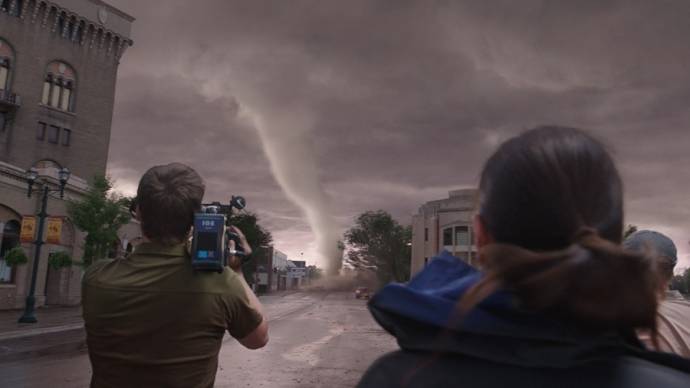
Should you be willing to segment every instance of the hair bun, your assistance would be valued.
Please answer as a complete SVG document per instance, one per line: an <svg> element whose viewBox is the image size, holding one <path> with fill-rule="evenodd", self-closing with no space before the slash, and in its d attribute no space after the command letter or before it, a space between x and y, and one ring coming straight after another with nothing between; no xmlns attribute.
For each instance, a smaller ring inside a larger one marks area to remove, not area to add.
<svg viewBox="0 0 690 388"><path fill-rule="evenodd" d="M488 275L467 296L467 300L461 303L465 311L499 288L504 288L514 292L523 307L536 311L548 311L591 327L610 328L633 327L655 329L657 301L656 296L656 277L652 260L644 256L624 250L618 245L599 236L595 229L583 228L576 234L572 246L561 250L538 252L509 244L490 244L480 250L480 260Z"/></svg>

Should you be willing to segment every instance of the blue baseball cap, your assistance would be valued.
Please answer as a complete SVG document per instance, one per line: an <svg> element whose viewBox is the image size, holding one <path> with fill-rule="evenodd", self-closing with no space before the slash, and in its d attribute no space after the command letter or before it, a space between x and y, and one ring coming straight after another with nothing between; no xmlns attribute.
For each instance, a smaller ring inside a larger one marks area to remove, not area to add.
<svg viewBox="0 0 690 388"><path fill-rule="evenodd" d="M655 231L647 230L641 230L630 235L623 243L623 247L626 249L638 252L645 252L646 250L650 250L657 255L667 257L672 263L674 267L677 262L677 250L675 245L671 239L665 235Z"/></svg>

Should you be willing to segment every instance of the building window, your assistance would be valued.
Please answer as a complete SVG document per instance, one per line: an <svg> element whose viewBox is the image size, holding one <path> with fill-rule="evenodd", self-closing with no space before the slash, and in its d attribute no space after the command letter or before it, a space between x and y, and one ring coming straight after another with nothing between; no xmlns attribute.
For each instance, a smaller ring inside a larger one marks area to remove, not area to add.
<svg viewBox="0 0 690 388"><path fill-rule="evenodd" d="M52 86L53 81L52 80L52 75L48 74L45 79L44 82L41 102L45 105L49 105L50 99L50 94Z"/></svg>
<svg viewBox="0 0 690 388"><path fill-rule="evenodd" d="M452 246L453 244L452 228L447 228L443 230L443 245L446 246Z"/></svg>
<svg viewBox="0 0 690 388"><path fill-rule="evenodd" d="M459 245L466 246L470 245L469 228L466 226L456 226L455 229L455 245Z"/></svg>
<svg viewBox="0 0 690 388"><path fill-rule="evenodd" d="M84 35L85 23L82 21L77 25L74 36L73 36L72 40L76 42L82 42Z"/></svg>
<svg viewBox="0 0 690 388"><path fill-rule="evenodd" d="M58 144L59 140L59 134L60 128L56 126L50 125L48 131L48 142L56 144Z"/></svg>
<svg viewBox="0 0 690 388"><path fill-rule="evenodd" d="M4 224L0 223L2 227L2 231L0 243L0 283L13 283L13 268L6 265L4 258L6 253L13 248L19 245L19 239L20 223L15 220L11 220Z"/></svg>
<svg viewBox="0 0 690 388"><path fill-rule="evenodd" d="M21 15L21 11L23 7L23 1L21 0L16 0L15 6L14 9L11 10L10 15L19 17Z"/></svg>
<svg viewBox="0 0 690 388"><path fill-rule="evenodd" d="M48 66L48 70L44 79L42 96L41 103L64 111L74 112L75 77L73 69L68 65L62 62L53 62Z"/></svg>
<svg viewBox="0 0 690 388"><path fill-rule="evenodd" d="M425 228L424 231L424 241L428 241L429 236L428 229L429 228Z"/></svg>
<svg viewBox="0 0 690 388"><path fill-rule="evenodd" d="M4 112L0 112L0 132L4 132L5 130L6 119L6 115Z"/></svg>
<svg viewBox="0 0 690 388"><path fill-rule="evenodd" d="M77 27L76 21L72 16L69 20L68 24L68 28L67 35L64 37L66 38L73 41L75 36Z"/></svg>
<svg viewBox="0 0 690 388"><path fill-rule="evenodd" d="M42 141L45 139L46 131L46 124L42 122L39 122L37 127L36 138L37 140Z"/></svg>
<svg viewBox="0 0 690 388"><path fill-rule="evenodd" d="M63 129L62 132L62 145L64 146L68 146L70 145L71 137L71 130L69 129Z"/></svg>
<svg viewBox="0 0 690 388"><path fill-rule="evenodd" d="M63 80L62 89L62 95L60 101L60 109L66 111L70 111L71 109L72 82L70 81Z"/></svg>
<svg viewBox="0 0 690 388"><path fill-rule="evenodd" d="M424 259L424 265L425 267L428 263L429 259L430 258L426 257Z"/></svg>
<svg viewBox="0 0 690 388"><path fill-rule="evenodd" d="M0 0L0 11L8 13L12 16L17 16L17 17L21 15L21 11L23 7L23 0L14 0L14 8L12 8L12 0Z"/></svg>
<svg viewBox="0 0 690 388"><path fill-rule="evenodd" d="M2 91L10 90L11 76L11 71L13 63L14 57L14 53L11 47L7 42L0 38L0 98L3 98L4 93Z"/></svg>
<svg viewBox="0 0 690 388"><path fill-rule="evenodd" d="M57 17L58 18L57 31L58 36L62 36L65 26L65 15L64 13L60 13Z"/></svg>
<svg viewBox="0 0 690 388"><path fill-rule="evenodd" d="M10 64L10 60L7 58L0 58L0 90L9 90L9 80ZM0 46L2 43L0 40Z"/></svg>
<svg viewBox="0 0 690 388"><path fill-rule="evenodd" d="M60 105L60 101L61 89L62 80L58 78L59 79L55 79L55 81L51 89L51 94L49 104L50 106L57 107Z"/></svg>

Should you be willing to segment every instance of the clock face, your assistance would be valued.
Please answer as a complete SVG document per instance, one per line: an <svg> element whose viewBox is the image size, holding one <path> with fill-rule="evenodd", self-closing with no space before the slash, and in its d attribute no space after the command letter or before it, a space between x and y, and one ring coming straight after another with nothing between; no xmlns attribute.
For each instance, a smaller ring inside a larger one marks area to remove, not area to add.
<svg viewBox="0 0 690 388"><path fill-rule="evenodd" d="M105 7L100 7L98 11L98 19L100 23L105 24L106 24L108 15L108 13Z"/></svg>

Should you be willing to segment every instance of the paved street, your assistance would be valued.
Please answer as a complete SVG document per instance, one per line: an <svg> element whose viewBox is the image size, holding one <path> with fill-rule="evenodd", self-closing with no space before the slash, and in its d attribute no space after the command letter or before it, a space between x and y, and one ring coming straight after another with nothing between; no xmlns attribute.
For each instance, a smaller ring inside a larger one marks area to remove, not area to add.
<svg viewBox="0 0 690 388"><path fill-rule="evenodd" d="M254 351L245 349L230 337L226 338L220 356L216 387L353 387L368 365L380 355L396 348L394 339L381 330L372 319L365 306L365 301L354 299L352 293L324 293L295 293L282 296L266 296L261 298L269 315L271 341L266 348ZM48 357L0 364L0 372L3 387L35 387L68 388L88 387L90 367L86 354L79 354L69 357Z"/></svg>

